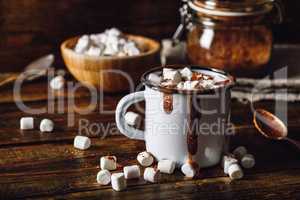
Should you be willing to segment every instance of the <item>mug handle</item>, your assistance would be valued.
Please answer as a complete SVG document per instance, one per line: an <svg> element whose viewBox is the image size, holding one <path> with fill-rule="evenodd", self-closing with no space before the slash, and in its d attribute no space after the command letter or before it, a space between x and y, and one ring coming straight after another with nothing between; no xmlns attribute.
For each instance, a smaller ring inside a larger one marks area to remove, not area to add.
<svg viewBox="0 0 300 200"><path fill-rule="evenodd" d="M120 131L123 134L129 138L134 139L140 140L144 140L144 131L139 130L132 127L128 125L125 121L124 117L127 110L132 104L145 100L144 93L144 91L140 91L138 92L132 93L122 98L119 102L116 109L115 118L117 127Z"/></svg>

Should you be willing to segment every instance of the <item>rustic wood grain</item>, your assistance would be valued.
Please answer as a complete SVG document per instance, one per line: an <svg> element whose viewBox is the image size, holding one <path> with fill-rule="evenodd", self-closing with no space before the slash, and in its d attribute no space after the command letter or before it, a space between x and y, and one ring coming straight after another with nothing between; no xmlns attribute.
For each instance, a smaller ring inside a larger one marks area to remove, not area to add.
<svg viewBox="0 0 300 200"><path fill-rule="evenodd" d="M204 199L224 199L228 200L235 199L270 199L270 198L278 200L285 199L299 199L300 195L299 190L299 179L293 175L299 173L299 170L292 170L289 172L281 172L270 174L263 174L249 175L246 179L235 182L229 182L228 178L215 178L192 181L180 181L172 183L156 184L149 184L146 186L136 186L130 187L127 191L119 193L113 192L109 189L89 191L87 192L73 193L46 198L47 199L87 199L91 200L96 199ZM274 180L275 175L278 179Z"/></svg>
<svg viewBox="0 0 300 200"><path fill-rule="evenodd" d="M257 164L253 169L245 170L245 178L237 181L231 181L222 171L220 165L202 170L201 178L193 180L185 178L178 169L174 175L162 175L161 179L159 184L148 184L143 179L127 181L129 186L127 190L119 193L112 190L110 186L99 186L96 182L96 175L99 170L99 160L102 155L116 155L120 165L117 171L122 170L122 166L136 164L137 153L144 150L145 146L144 141L131 140L121 135L117 130L112 134L103 138L103 130L94 135L89 135L92 139L92 147L86 151L81 151L73 148L73 138L79 133L78 126L79 120L83 118L95 123L107 126L114 123L114 113L105 114L99 111L99 104L90 114L82 115L77 112L74 116L74 125L67 126L67 119L70 109L67 105L68 101L64 101L64 108L58 112L57 105L57 100L53 99L46 100L47 86L45 79L24 85L22 98L26 99L26 105L33 108L41 108L52 102L53 113L45 113L34 115L37 127L41 119L50 117L55 123L55 129L53 133L41 133L37 130L19 131L19 118L27 115L19 109L9 96L11 88L3 88L0 92L1 97L6 98L6 102L0 103L0 199L24 198L29 199L160 199L203 199L299 199L300 193L300 166L299 151L284 141L271 141L264 138L254 129L251 123L252 117L250 106L233 101L232 108L232 120L236 126L236 135L231 137L231 148L241 145L246 146L251 154L255 155ZM298 115L300 111L299 103L288 103L289 122L289 135L296 139L300 139L299 128L300 121ZM103 109L114 111L117 103L124 94L113 95L109 94L103 94ZM76 105L79 109L83 109L89 104L90 94L82 88L75 96ZM269 101L255 103L255 107L260 107L273 111L275 104ZM70 98L67 93L62 93L61 97L66 100Z"/></svg>
<svg viewBox="0 0 300 200"><path fill-rule="evenodd" d="M121 1L75 0L66 0L62 1L48 0L11 0L0 2L0 32L1 36L0 41L0 72L19 71L24 68L26 64L36 58L49 53L55 53L58 58L60 56L59 49L61 42L70 37L87 33L91 33L100 32L107 28L114 26L133 34L139 34L158 39L171 37L175 30L179 22L178 8L180 4L180 0L125 0ZM300 31L299 16L300 2L292 0L283 0L286 10L286 16L283 24L274 26L275 43L300 43L298 35ZM57 59L56 65L62 66L62 59Z"/></svg>

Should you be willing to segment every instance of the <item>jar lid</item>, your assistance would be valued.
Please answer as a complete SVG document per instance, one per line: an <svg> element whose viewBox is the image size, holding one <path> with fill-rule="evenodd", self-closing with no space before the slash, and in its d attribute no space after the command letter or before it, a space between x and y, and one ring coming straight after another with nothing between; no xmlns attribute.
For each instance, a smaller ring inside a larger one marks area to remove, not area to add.
<svg viewBox="0 0 300 200"><path fill-rule="evenodd" d="M274 0L234 0L236 1L230 0L189 0L188 3L189 8L197 12L204 13L202 14L210 15L228 17L237 17L250 16L261 15L270 12L273 8L273 6Z"/></svg>

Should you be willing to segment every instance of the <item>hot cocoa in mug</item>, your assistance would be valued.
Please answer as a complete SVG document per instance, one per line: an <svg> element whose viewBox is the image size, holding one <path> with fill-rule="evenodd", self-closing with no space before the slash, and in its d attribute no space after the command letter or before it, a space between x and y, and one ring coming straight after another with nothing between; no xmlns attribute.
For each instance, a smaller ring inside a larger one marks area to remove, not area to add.
<svg viewBox="0 0 300 200"><path fill-rule="evenodd" d="M175 161L178 166L188 162L200 168L212 166L219 162L222 154L227 147L228 143L228 137L232 132L230 125L230 114L231 88L234 83L233 77L222 71L214 69L195 66L183 67L167 66L163 68L155 68L147 72L142 76L141 80L145 87L145 90L130 94L121 99L116 110L116 120L117 126L122 134L132 139L145 140L146 150L152 154L158 161L164 159ZM141 101L145 101L145 127L144 131L136 129L125 122L124 116L129 106Z"/></svg>

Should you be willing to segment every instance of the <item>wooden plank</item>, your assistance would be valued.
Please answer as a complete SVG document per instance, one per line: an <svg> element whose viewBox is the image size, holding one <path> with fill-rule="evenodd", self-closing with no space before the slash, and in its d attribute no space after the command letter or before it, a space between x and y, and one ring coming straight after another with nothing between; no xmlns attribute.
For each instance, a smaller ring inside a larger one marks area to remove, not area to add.
<svg viewBox="0 0 300 200"><path fill-rule="evenodd" d="M131 140L124 137L117 136L108 138L104 140L97 139L93 139L93 147L86 151L80 151L73 148L72 141L49 144L43 144L0 149L0 194L5 195L6 200L15 197L22 197L46 195L56 195L66 193L103 189L107 189L110 187L101 187L95 183L95 178L96 174L99 169L99 158L104 155L111 154L117 156L121 165L126 165L136 163L136 154L144 149L144 145L142 141ZM293 173L293 176L299 176L299 171L300 161L298 158L298 152L282 143L275 143L256 136L252 137L244 135L241 138L234 138L233 145L247 144L249 151L255 155L257 164L254 169L245 171L247 177L241 182L251 180L252 184L256 185L256 179L262 176L272 176L273 179L282 178L276 173ZM203 178L224 177L220 166L203 169ZM163 176L161 183L172 185L171 182L176 182L183 181L184 177L178 172L174 175L170 176ZM129 186L136 189L146 184L142 178L138 181L130 181ZM222 178L220 179L229 182L229 178ZM269 184L270 180L266 180L265 184ZM210 180L203 180L212 183ZM217 187L217 182L213 187Z"/></svg>
<svg viewBox="0 0 300 200"><path fill-rule="evenodd" d="M272 199L276 200L287 199L291 199L295 200L300 198L300 180L293 174L299 174L299 168L298 170L286 171L270 174L259 174L247 176L247 179L231 182L226 178L219 178L205 179L193 181L178 181L173 183L153 184L148 184L145 186L131 186L126 191L120 192L115 192L110 189L96 190L84 192L79 192L62 195L57 195L52 197L44 198L42 199L79 199L83 200L88 199L88 200L99 199L142 199L204 199L222 199L226 200L237 199L266 199L264 200ZM34 199L41 199L39 198L31 198Z"/></svg>

